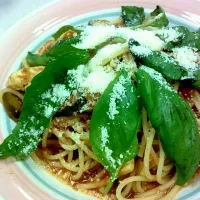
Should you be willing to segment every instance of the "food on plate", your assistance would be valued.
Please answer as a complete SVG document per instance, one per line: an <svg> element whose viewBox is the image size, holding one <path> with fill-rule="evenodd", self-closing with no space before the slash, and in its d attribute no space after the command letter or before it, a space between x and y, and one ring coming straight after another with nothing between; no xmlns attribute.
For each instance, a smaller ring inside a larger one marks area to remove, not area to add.
<svg viewBox="0 0 200 200"><path fill-rule="evenodd" d="M168 27L169 21L163 9L159 6L147 16L145 16L144 8L133 6L122 6L121 17L112 21L101 19L89 21L88 25L76 27L69 25L61 27L52 37L35 52L29 52L18 71L11 74L6 83L6 88L0 91L0 98L3 105L10 118L17 122L12 132L0 145L0 158L6 158L13 155L17 160L23 160L30 156L39 165L66 183L79 191L84 192L100 199L143 199L173 199L183 187L187 186L192 178L197 175L200 158L200 96L199 92L200 86L200 30L193 32L182 26Z"/></svg>

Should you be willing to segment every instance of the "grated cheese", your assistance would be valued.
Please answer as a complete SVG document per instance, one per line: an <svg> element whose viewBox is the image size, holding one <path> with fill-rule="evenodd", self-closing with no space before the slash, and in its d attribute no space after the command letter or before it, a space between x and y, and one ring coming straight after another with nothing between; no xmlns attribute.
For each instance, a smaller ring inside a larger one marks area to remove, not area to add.
<svg viewBox="0 0 200 200"><path fill-rule="evenodd" d="M58 100L56 101L60 101L63 102L66 98L70 96L70 92L67 88L66 90L66 86L63 84L55 84L53 85L52 86L53 90L52 92L52 96L56 98Z"/></svg>
<svg viewBox="0 0 200 200"><path fill-rule="evenodd" d="M116 74L113 72L106 72L102 67L98 67L100 68L97 68L89 74L82 84L82 87L87 89L90 93L103 93L104 91L112 80L115 78Z"/></svg>
<svg viewBox="0 0 200 200"><path fill-rule="evenodd" d="M52 114L54 110L54 108L50 105L46 106L45 107L44 114L46 118L47 116L47 118L51 117Z"/></svg>
<svg viewBox="0 0 200 200"><path fill-rule="evenodd" d="M109 160L114 168L116 168L115 160L112 156L113 151L107 147L105 147L105 151L107 160Z"/></svg>
<svg viewBox="0 0 200 200"><path fill-rule="evenodd" d="M109 38L114 37L120 37L125 38L127 42L132 38L134 39L142 45L147 47L153 50L159 51L163 49L165 45L165 43L158 37L156 35L153 31L139 29L135 30L125 27L125 28L120 27L118 28L112 25L110 26L88 26L84 27L84 29L81 34L81 42L73 46L83 49L92 48L105 41Z"/></svg>
<svg viewBox="0 0 200 200"><path fill-rule="evenodd" d="M138 20L140 17L140 16L137 12L134 16L134 18L133 18L129 21L130 20L126 21L126 25L129 26L134 26L131 24L135 24ZM124 10L123 15L126 15L126 13Z"/></svg>
<svg viewBox="0 0 200 200"><path fill-rule="evenodd" d="M119 80L114 86L111 94L109 105L109 111L107 113L110 119L114 121L115 115L119 114L119 111L117 109L117 100L121 100L126 96L125 91L126 90L124 86L124 85L126 82L127 81L124 76L120 76L119 79Z"/></svg>
<svg viewBox="0 0 200 200"><path fill-rule="evenodd" d="M184 47L178 48L174 48L173 51L173 57L176 59L180 66L184 67L188 72L188 77L184 77L187 78L193 78L194 76L194 72L198 69L200 68L200 57L198 53L192 48L185 46Z"/></svg>
<svg viewBox="0 0 200 200"><path fill-rule="evenodd" d="M26 154L27 155L30 151L32 149L32 145L34 144L29 145L22 148L24 149L22 150L24 154Z"/></svg>
<svg viewBox="0 0 200 200"><path fill-rule="evenodd" d="M130 51L135 55L139 57L143 57L148 56L152 54L152 51L146 47L144 46L139 45L141 46L134 46L134 45L130 47Z"/></svg>
<svg viewBox="0 0 200 200"><path fill-rule="evenodd" d="M83 83L85 79L85 70L86 66L84 65L79 65L77 68L77 69L68 70L68 75L70 78L69 82L69 86L72 88L80 89L81 85L81 83Z"/></svg>
<svg viewBox="0 0 200 200"><path fill-rule="evenodd" d="M160 85L161 85L168 90L169 90L176 93L176 92L167 82L162 76L160 73L151 68L145 66L141 66L140 69L141 69L148 73L151 77L152 78L160 83Z"/></svg>
<svg viewBox="0 0 200 200"><path fill-rule="evenodd" d="M107 142L108 142L108 132L106 127L101 127L101 134L102 148L104 148L105 147Z"/></svg>
<svg viewBox="0 0 200 200"><path fill-rule="evenodd" d="M41 97L43 100L48 99L52 101L54 103L59 101L63 102L64 100L70 96L70 92L67 88L66 90L66 86L63 84L53 84L51 89L41 95Z"/></svg>
<svg viewBox="0 0 200 200"><path fill-rule="evenodd" d="M169 63L176 64L176 61L172 58L166 53L165 52L161 52L161 54L162 58L166 59L164 61L165 63Z"/></svg>
<svg viewBox="0 0 200 200"><path fill-rule="evenodd" d="M82 42L79 43L75 45L78 48L82 49L93 48L99 44L105 41L109 38L115 35L115 27L114 25L112 26L88 26L84 27L83 31L81 33L81 38L80 38Z"/></svg>
<svg viewBox="0 0 200 200"><path fill-rule="evenodd" d="M158 51L162 50L164 48L165 44L158 36L157 37L153 31L139 29L135 30L133 30L126 28L118 28L117 33L117 35L122 37L128 41L132 38L133 39L137 41L138 43L151 49L151 50Z"/></svg>
<svg viewBox="0 0 200 200"><path fill-rule="evenodd" d="M121 154L120 153L120 157L122 160L124 156Z"/></svg>
<svg viewBox="0 0 200 200"><path fill-rule="evenodd" d="M57 110L57 108L55 104L58 102L62 104L70 95L71 94L69 90L68 90L64 84L53 84L51 89L50 89L41 95L41 97L43 100L42 104L40 106L41 110L44 112L43 115L48 118L51 117L52 113ZM48 104L46 100L50 101Z"/></svg>
<svg viewBox="0 0 200 200"><path fill-rule="evenodd" d="M105 67L99 66L94 67L90 68L92 66L82 66L84 65L80 66L75 70L70 70L68 71L68 75L71 77L70 82L70 86L77 89L80 93L88 92L92 94L97 93L103 93L106 88L111 81L115 78L116 74L110 67L110 69Z"/></svg>
<svg viewBox="0 0 200 200"><path fill-rule="evenodd" d="M172 28L162 28L164 29L155 30L154 33L159 35L163 37L164 41L168 43L169 42L175 41L180 37L183 35L183 34Z"/></svg>

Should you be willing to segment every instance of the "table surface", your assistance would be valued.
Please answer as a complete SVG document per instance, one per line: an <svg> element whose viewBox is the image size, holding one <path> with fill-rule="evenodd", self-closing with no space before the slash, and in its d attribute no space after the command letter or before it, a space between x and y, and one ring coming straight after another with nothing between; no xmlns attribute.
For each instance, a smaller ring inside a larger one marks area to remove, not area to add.
<svg viewBox="0 0 200 200"><path fill-rule="evenodd" d="M52 0L0 0L0 36L12 26L16 24L19 20L23 18L31 12L36 9L47 3L54 1Z"/></svg>

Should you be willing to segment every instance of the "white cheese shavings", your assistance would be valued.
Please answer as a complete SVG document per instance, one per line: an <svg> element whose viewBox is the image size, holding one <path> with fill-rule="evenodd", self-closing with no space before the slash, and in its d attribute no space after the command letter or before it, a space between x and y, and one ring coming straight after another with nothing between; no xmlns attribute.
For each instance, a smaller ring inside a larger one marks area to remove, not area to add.
<svg viewBox="0 0 200 200"><path fill-rule="evenodd" d="M51 87L53 87L52 96L58 99L57 100L57 101L61 101L61 102L63 101L70 96L70 92L67 88L66 90L66 86L63 84L55 84Z"/></svg>
<svg viewBox="0 0 200 200"><path fill-rule="evenodd" d="M141 66L140 69L141 69L148 73L151 77L152 78L159 82L162 86L171 91L176 93L176 92L167 82L162 76L160 73L151 68L145 66Z"/></svg>
<svg viewBox="0 0 200 200"><path fill-rule="evenodd" d="M78 88L76 89L80 88L82 83L84 82L85 78L84 72L86 67L85 65L79 65L77 68L77 69L68 70L68 75L70 78L69 82L69 86L72 88Z"/></svg>
<svg viewBox="0 0 200 200"><path fill-rule="evenodd" d="M198 53L192 48L185 46L184 47L178 48L174 48L173 51L173 55L175 59L176 59L180 66L184 67L188 72L188 78L193 78L194 76L194 72L198 69L200 68L200 57Z"/></svg>
<svg viewBox="0 0 200 200"><path fill-rule="evenodd" d="M53 102L56 103L54 102L60 101L62 103L64 100L70 96L70 92L67 88L66 90L66 86L63 84L53 84L51 89L41 95L41 97L43 100L48 99Z"/></svg>
<svg viewBox="0 0 200 200"><path fill-rule="evenodd" d="M119 80L114 86L111 94L110 94L109 111L107 113L110 119L114 121L115 115L119 114L119 111L117 109L117 102L115 101L119 100L119 101L126 96L125 91L126 90L124 86L124 85L126 82L127 81L124 76L120 76L119 79Z"/></svg>
<svg viewBox="0 0 200 200"><path fill-rule="evenodd" d="M114 168L116 168L115 161L115 160L112 156L113 151L107 147L105 147L105 152L107 160L110 161Z"/></svg>
<svg viewBox="0 0 200 200"><path fill-rule="evenodd" d="M88 26L84 27L84 29L81 33L81 38L80 38L82 42L81 42L76 45L74 45L78 48L85 49L89 48L93 48L99 44L105 41L109 38L115 35L115 29L116 29L114 25L112 26Z"/></svg>
<svg viewBox="0 0 200 200"><path fill-rule="evenodd" d="M130 47L130 51L134 54L139 57L144 57L148 56L152 54L152 51L146 47L144 46L139 45L141 46L134 46L134 45Z"/></svg>
<svg viewBox="0 0 200 200"><path fill-rule="evenodd" d="M163 59L164 57L164 62L167 63L169 63L176 64L175 60L168 55L167 53L163 52L161 52L161 55Z"/></svg>
<svg viewBox="0 0 200 200"><path fill-rule="evenodd" d="M132 38L140 44L150 49L155 51L159 51L163 49L165 45L165 42L161 40L158 36L157 37L153 31L152 31L137 29L139 30L132 30L128 28L118 28L117 31L117 35L120 37L122 37L128 41Z"/></svg>
<svg viewBox="0 0 200 200"><path fill-rule="evenodd" d="M127 42L132 38L138 42L142 45L147 47L153 50L159 51L163 49L165 45L165 42L160 39L153 31L145 30L137 29L139 30L133 30L129 28L125 27L116 28L115 26L85 26L81 34L81 42L73 46L83 49L92 48L93 48L103 42L112 37L121 37L127 41Z"/></svg>
<svg viewBox="0 0 200 200"><path fill-rule="evenodd" d="M54 109L51 105L49 105L45 107L44 113L45 117L49 118L49 116L50 118L52 114L54 110Z"/></svg>
<svg viewBox="0 0 200 200"><path fill-rule="evenodd" d="M33 148L33 144L23 147L23 150L22 150L25 155L28 155L31 151Z"/></svg>
<svg viewBox="0 0 200 200"><path fill-rule="evenodd" d="M91 93L91 94L96 93L103 93L106 88L111 81L115 78L116 74L113 70L109 69L105 66L106 67L98 66L94 67L81 65L75 70L70 70L69 69L68 74L70 77L70 86L77 89L78 91L82 93L85 91Z"/></svg>
<svg viewBox="0 0 200 200"><path fill-rule="evenodd" d="M140 13L136 13L133 18L130 19L132 20L127 20L126 22L126 26L129 26L127 27L132 26L133 26L133 24L137 23L139 18L142 17L138 14ZM123 15L126 15L126 13L124 10Z"/></svg>
<svg viewBox="0 0 200 200"><path fill-rule="evenodd" d="M42 104L40 106L42 112L43 110L43 115L47 118L51 117L52 113L58 109L57 107L57 103L61 104L69 97L71 93L70 92L66 87L64 84L53 84L51 89L50 89L46 92L41 95L41 97L43 100ZM46 102L50 101L49 102L49 103ZM47 100L49 101L46 101Z"/></svg>
<svg viewBox="0 0 200 200"><path fill-rule="evenodd" d="M86 89L91 93L103 93L104 91L112 80L115 78L116 74L113 72L107 72L101 67L99 67L97 68L89 74L82 84L82 87Z"/></svg>
<svg viewBox="0 0 200 200"><path fill-rule="evenodd" d="M107 142L108 142L108 136L109 138L108 133L108 132L106 127L101 127L101 137L102 145L101 145L103 149L105 147Z"/></svg>
<svg viewBox="0 0 200 200"><path fill-rule="evenodd" d="M168 42L175 41L181 36L182 36L182 33L181 33L176 30L172 28L165 28L157 30L156 30L153 32L163 37L164 41L168 43Z"/></svg>
<svg viewBox="0 0 200 200"><path fill-rule="evenodd" d="M120 159L118 159L117 162L120 167L122 164Z"/></svg>

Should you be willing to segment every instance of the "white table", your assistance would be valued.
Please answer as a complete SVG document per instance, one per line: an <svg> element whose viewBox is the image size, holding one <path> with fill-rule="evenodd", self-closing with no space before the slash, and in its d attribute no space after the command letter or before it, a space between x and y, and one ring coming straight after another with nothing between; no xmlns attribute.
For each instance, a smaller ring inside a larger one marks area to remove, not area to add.
<svg viewBox="0 0 200 200"><path fill-rule="evenodd" d="M12 26L18 21L34 10L49 2L51 2L54 0L0 0L0 36L10 27Z"/></svg>

